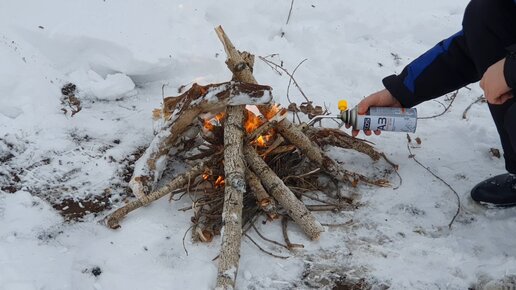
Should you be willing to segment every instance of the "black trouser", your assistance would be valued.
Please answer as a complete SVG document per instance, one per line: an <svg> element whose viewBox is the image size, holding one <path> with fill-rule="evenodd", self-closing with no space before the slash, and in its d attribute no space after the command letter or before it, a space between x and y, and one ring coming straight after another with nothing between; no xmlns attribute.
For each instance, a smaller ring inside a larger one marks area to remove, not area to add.
<svg viewBox="0 0 516 290"><path fill-rule="evenodd" d="M472 0L466 9L463 21L463 28L465 39L469 53L480 77L481 77L490 66L506 56L507 52L505 48L516 43L516 6L513 0ZM489 108L498 131L503 148L506 168L509 173L516 173L516 102L514 98L501 105L493 105L489 104Z"/></svg>

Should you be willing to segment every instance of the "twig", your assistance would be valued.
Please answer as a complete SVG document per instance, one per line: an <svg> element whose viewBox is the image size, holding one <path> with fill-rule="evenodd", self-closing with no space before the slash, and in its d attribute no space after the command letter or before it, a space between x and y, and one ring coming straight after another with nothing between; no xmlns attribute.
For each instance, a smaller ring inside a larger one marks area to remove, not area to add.
<svg viewBox="0 0 516 290"><path fill-rule="evenodd" d="M309 98L306 95L302 90L301 88L291 73L289 73L286 69L279 65L263 57L259 56L259 59L265 62L270 64L286 73L291 79L294 84L298 89L307 102L310 102ZM307 60L304 60L300 63L302 63Z"/></svg>
<svg viewBox="0 0 516 290"><path fill-rule="evenodd" d="M467 113L471 108L474 104L487 102L484 96L485 95L482 95L480 96L466 108L464 112L463 111L462 119L466 119L467 117Z"/></svg>
<svg viewBox="0 0 516 290"><path fill-rule="evenodd" d="M300 244L292 244L288 236L288 232L287 230L289 217L285 215L284 215L282 219L282 231L284 239L288 249L291 250L295 248L304 248L304 245Z"/></svg>
<svg viewBox="0 0 516 290"><path fill-rule="evenodd" d="M185 232L182 240L183 247L185 252L188 257L189 253L186 247L185 240L188 233L195 225L190 226Z"/></svg>
<svg viewBox="0 0 516 290"><path fill-rule="evenodd" d="M450 100L451 100L449 104L448 105L444 107L444 111L438 114L432 116L424 117L419 117L416 119L429 119L438 117L443 115L449 110L457 96L459 91L457 90L450 96Z"/></svg>
<svg viewBox="0 0 516 290"><path fill-rule="evenodd" d="M409 157L413 159L416 163L425 169L432 175L446 185L455 195L457 199L457 210L455 214L448 225L449 229L451 229L454 222L458 215L459 215L461 207L461 202L459 194L456 192L452 186L437 175L427 167L423 165L420 161L416 159L410 148L410 138L408 134L407 135L407 139L409 140L407 143L407 148L409 152Z"/></svg>
<svg viewBox="0 0 516 290"><path fill-rule="evenodd" d="M327 205L338 206L337 204L331 203L333 202L323 200L318 197L313 195L314 194L309 194L308 192L304 192L293 189L291 189L302 196L306 197L310 199L321 203Z"/></svg>
<svg viewBox="0 0 516 290"><path fill-rule="evenodd" d="M269 239L264 236L263 235L257 228L253 222L252 227L255 231L260 237L261 238L266 241L271 243L282 247L288 249L288 246L280 243L276 241L272 240Z"/></svg>
<svg viewBox="0 0 516 290"><path fill-rule="evenodd" d="M398 170L399 168L400 167L389 159L387 157L385 153L381 152L380 154L386 162L392 166L394 170L398 177L399 177L400 181L399 185L393 188L393 190L396 190L400 188L402 184L403 180Z"/></svg>
<svg viewBox="0 0 516 290"><path fill-rule="evenodd" d="M340 211L341 209L341 207L337 205L306 205L306 208L310 211Z"/></svg>
<svg viewBox="0 0 516 290"><path fill-rule="evenodd" d="M311 171L300 175L294 176L295 175L290 175L286 177L283 179L285 183L288 179L293 178L295 178L300 179L311 175L317 173L321 171L321 168L317 168Z"/></svg>
<svg viewBox="0 0 516 290"><path fill-rule="evenodd" d="M292 0L291 3L288 16L287 18L286 25L288 25L292 12L293 7L294 3L294 0Z"/></svg>
<svg viewBox="0 0 516 290"><path fill-rule="evenodd" d="M265 253L273 257L283 259L287 259L291 257L289 256L283 256L277 255L268 251L264 249L255 241L246 233L245 236L246 237L260 250Z"/></svg>
<svg viewBox="0 0 516 290"><path fill-rule="evenodd" d="M321 223L321 225L329 227L344 227L352 225L355 222L352 219L344 223L336 224Z"/></svg>
<svg viewBox="0 0 516 290"><path fill-rule="evenodd" d="M286 94L288 102L289 100L289 104L290 104L294 103L290 100L290 95L289 95L291 83L292 83L293 77L298 68L308 59L304 59L296 66L291 75L287 88L287 92ZM300 125L302 123L298 113L297 110L294 110L294 115L298 120ZM298 87L301 93L303 91ZM305 98L306 100L306 96L302 93ZM307 100L309 103L308 99Z"/></svg>

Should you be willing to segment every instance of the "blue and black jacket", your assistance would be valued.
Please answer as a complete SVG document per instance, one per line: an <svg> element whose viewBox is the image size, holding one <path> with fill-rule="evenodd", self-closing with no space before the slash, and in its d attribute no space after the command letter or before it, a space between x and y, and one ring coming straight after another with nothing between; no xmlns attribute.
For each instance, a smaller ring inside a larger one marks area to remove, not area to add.
<svg viewBox="0 0 516 290"><path fill-rule="evenodd" d="M463 30L444 40L406 66L399 75L392 75L383 79L383 83L387 90L405 107L411 107L423 102L443 95L480 80L483 74L489 65L506 56L506 61L504 69L504 74L509 87L516 89L516 21L516 0L473 0L466 10L463 23ZM494 52L492 41L499 41L499 35L496 30L498 26L507 35L504 40L500 42L500 47ZM506 14L504 21L499 12ZM494 9L490 6L497 6L495 12L489 12ZM486 16L487 13L494 14Z"/></svg>

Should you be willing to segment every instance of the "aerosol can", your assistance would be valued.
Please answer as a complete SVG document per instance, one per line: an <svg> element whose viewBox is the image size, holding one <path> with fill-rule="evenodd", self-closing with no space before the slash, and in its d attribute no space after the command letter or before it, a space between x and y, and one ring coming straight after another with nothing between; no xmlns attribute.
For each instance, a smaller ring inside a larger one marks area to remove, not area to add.
<svg viewBox="0 0 516 290"><path fill-rule="evenodd" d="M352 126L354 130L373 130L401 132L415 132L417 123L417 110L413 108L375 107L371 107L365 114L361 115L357 113L357 106L349 110L348 109L347 101L341 100L338 105L340 112L340 117L344 123Z"/></svg>
<svg viewBox="0 0 516 290"><path fill-rule="evenodd" d="M346 124L352 126L354 130L378 130L383 131L406 132L415 133L417 122L417 110L413 108L374 107L369 108L366 114L362 115L358 114L356 107L348 111L348 106L347 101L341 100L338 104L340 115L324 115L316 116L309 121L307 125L312 125L319 120L327 118L338 119L342 120Z"/></svg>

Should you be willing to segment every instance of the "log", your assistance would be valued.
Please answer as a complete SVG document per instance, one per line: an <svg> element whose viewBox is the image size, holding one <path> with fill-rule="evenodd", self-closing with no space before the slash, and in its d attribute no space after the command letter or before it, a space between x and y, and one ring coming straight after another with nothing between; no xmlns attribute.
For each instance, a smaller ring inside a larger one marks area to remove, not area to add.
<svg viewBox="0 0 516 290"><path fill-rule="evenodd" d="M241 240L242 234L242 222L243 196L246 191L245 172L246 167L243 157L243 149L244 131L243 127L245 106L229 106L226 112L227 114L224 129L224 160L225 182L225 193L222 220L223 227L222 232L222 244L219 259L217 279L217 289L234 289L239 265Z"/></svg>
<svg viewBox="0 0 516 290"><path fill-rule="evenodd" d="M277 212L276 202L267 192L261 183L260 179L256 175L255 173L248 169L246 171L246 180L248 185L252 192L255 196L257 203L261 210L266 213L269 218L273 220L278 218L279 216Z"/></svg>
<svg viewBox="0 0 516 290"><path fill-rule="evenodd" d="M320 233L325 230L306 207L283 182L266 163L250 145L246 144L244 147L244 152L246 160L252 170L260 179L265 188L278 202L301 228L310 239L315 240L319 239Z"/></svg>
<svg viewBox="0 0 516 290"><path fill-rule="evenodd" d="M161 188L147 195L135 200L130 202L122 207L116 210L108 216L107 220L107 224L111 229L115 229L120 228L119 222L129 213L140 207L147 205L156 200L166 195L175 190L185 186L190 180L193 180L202 173L205 167L205 162L201 162L193 167L187 172L180 175L172 180L167 184Z"/></svg>
<svg viewBox="0 0 516 290"><path fill-rule="evenodd" d="M234 105L260 104L272 101L271 87L254 84L249 84L238 82L229 82L225 83L203 86L195 84L185 93L177 97L165 99L164 112L169 118L155 137L143 155L135 164L135 170L129 185L136 197L141 198L153 190L165 167L168 159L167 154L169 150L178 140L195 122L194 122L201 114L209 112L214 113L224 110L227 106Z"/></svg>

